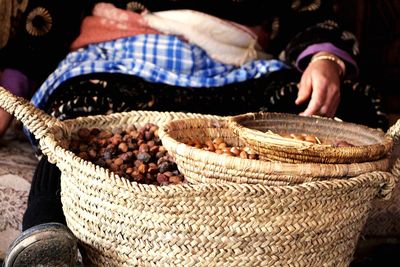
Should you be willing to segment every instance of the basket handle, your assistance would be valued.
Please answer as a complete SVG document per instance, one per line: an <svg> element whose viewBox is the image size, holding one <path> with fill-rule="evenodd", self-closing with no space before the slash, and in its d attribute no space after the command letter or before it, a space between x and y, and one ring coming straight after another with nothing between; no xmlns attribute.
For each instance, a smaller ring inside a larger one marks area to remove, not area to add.
<svg viewBox="0 0 400 267"><path fill-rule="evenodd" d="M393 139L393 147L392 152L393 150L394 155L392 156L393 162L391 166L391 173L395 175L396 179L396 183L400 178L400 156L399 158L400 150L400 118L397 122L388 129L387 134L388 135ZM393 156L395 157L397 158L393 158Z"/></svg>
<svg viewBox="0 0 400 267"><path fill-rule="evenodd" d="M32 104L22 97L16 96L11 93L5 88L0 86L0 107L2 108L24 124L28 130L34 134L35 138L40 139L47 134L52 125L61 123L60 121L41 110L37 108Z"/></svg>

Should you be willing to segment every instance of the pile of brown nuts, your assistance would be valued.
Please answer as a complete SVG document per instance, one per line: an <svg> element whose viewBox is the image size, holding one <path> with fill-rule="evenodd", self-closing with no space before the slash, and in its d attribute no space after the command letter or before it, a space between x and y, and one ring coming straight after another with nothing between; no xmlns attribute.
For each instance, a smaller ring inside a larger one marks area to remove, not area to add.
<svg viewBox="0 0 400 267"><path fill-rule="evenodd" d="M154 124L148 123L138 129L134 126L130 126L125 129L119 128L115 128L111 130L103 130L95 128L82 128L78 130L77 135L73 137L66 147L80 157L93 163L113 171L114 173L131 181L135 181L139 183L158 185L179 184L185 182L183 175L178 171L177 166L173 159L162 145L158 133L158 127Z"/></svg>
<svg viewBox="0 0 400 267"><path fill-rule="evenodd" d="M192 140L185 142L187 145L195 147L201 149L219 154L230 156L239 157L245 159L259 159L258 154L254 153L249 147L229 146L220 136L212 140L208 139L203 142L198 141L200 140Z"/></svg>

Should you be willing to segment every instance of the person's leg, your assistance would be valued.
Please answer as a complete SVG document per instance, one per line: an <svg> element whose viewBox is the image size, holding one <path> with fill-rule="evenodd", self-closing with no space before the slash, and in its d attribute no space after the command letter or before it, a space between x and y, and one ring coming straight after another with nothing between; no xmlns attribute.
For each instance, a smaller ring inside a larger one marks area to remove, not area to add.
<svg viewBox="0 0 400 267"><path fill-rule="evenodd" d="M29 195L27 208L24 214L22 224L22 231L26 230L36 225L51 222L56 222L66 225L65 218L62 209L60 190L61 192L60 179L61 174L56 165L49 163L46 156L42 156L36 168L32 181Z"/></svg>
<svg viewBox="0 0 400 267"><path fill-rule="evenodd" d="M62 209L60 194L60 171L56 166L48 162L44 155L38 164L33 177L29 195L27 208L23 217L23 231L10 246L3 264L7 267L15 266L74 266L77 256L77 241L73 234L66 226L65 218Z"/></svg>

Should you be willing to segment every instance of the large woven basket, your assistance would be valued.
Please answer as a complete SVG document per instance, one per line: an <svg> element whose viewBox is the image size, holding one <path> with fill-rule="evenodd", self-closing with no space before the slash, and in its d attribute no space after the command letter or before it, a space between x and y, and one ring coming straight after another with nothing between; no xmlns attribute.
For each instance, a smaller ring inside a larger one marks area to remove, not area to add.
<svg viewBox="0 0 400 267"><path fill-rule="evenodd" d="M0 87L0 106L20 120L39 139L42 150L61 169L61 192L63 207L68 226L78 238L83 248L82 252L85 266L346 266L350 263L359 234L364 224L374 198L388 198L394 185L394 178L389 172L370 172L347 180L341 179L311 182L293 186L273 186L241 184L191 184L159 187L129 182L107 170L79 158L59 145L60 141L71 136L79 127L99 127L119 126L149 122L162 123L178 117L201 117L201 115L151 112L133 112L83 118L61 122L57 121L19 98L18 99Z"/></svg>
<svg viewBox="0 0 400 267"><path fill-rule="evenodd" d="M212 140L219 137L226 141L230 146L246 146L241 140L229 127L230 118L185 118L184 119L174 120L163 124L159 131L163 144L174 157L179 169L187 178L191 183L240 183L274 185L292 185L310 181L329 180L340 178L345 179L374 171L387 171L389 167L389 158L387 157L378 160L374 160L367 162L348 164L325 164L309 163L297 164L281 162L270 162L258 160L245 159L223 155L187 145L190 141L197 140L203 143L207 140Z"/></svg>
<svg viewBox="0 0 400 267"><path fill-rule="evenodd" d="M382 131L357 124L337 121L332 119L320 117L306 117L293 114L260 112L261 113L251 113L234 116L230 119L230 127L244 142L265 159L287 162L301 163L305 162L328 163L351 163L371 161L380 159L387 156L392 147L392 139ZM279 133L294 134L310 134L318 137L324 140L339 140L346 141L355 146L347 147L339 147L323 144L315 144L308 142L282 137Z"/></svg>

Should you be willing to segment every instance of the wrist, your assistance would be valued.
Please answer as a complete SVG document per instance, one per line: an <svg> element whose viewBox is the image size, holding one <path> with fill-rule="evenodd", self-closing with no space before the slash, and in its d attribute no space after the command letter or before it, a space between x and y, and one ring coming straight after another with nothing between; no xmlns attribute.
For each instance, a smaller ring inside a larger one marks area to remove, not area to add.
<svg viewBox="0 0 400 267"><path fill-rule="evenodd" d="M343 60L339 57L331 53L325 52L319 52L315 54L314 54L311 59L309 63L310 64L313 62L320 60L328 60L334 62L338 65L339 69L339 74L342 79L346 74L346 66Z"/></svg>

